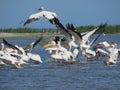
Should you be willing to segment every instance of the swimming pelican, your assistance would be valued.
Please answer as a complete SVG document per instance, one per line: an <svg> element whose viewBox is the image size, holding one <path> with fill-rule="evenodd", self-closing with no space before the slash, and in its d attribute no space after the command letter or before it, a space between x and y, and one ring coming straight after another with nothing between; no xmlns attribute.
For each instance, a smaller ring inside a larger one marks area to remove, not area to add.
<svg viewBox="0 0 120 90"><path fill-rule="evenodd" d="M17 68L22 68L20 67L24 64L27 64L23 61L22 61L18 58L13 56L8 52L5 53L1 56L0 57L1 61L5 63L5 64L12 65L13 65Z"/></svg>
<svg viewBox="0 0 120 90"><path fill-rule="evenodd" d="M47 51L48 49L50 53L52 58L53 58L58 61L58 60L72 63L73 62L77 61L75 60L78 54L78 50L76 49L73 50L73 52L70 51L65 48L66 47L61 46L61 42L59 37L57 37L52 41L50 42L52 43L47 43L49 44L42 46L46 48ZM47 48L51 46L55 46L57 47Z"/></svg>
<svg viewBox="0 0 120 90"><path fill-rule="evenodd" d="M42 38L37 39L37 40L31 43L30 45L27 45L25 48L23 48L17 45L13 45L9 43L4 38L3 41L5 45L7 45L8 47L11 47L14 50L14 52L16 51L16 53L11 53L11 54L15 54L17 56L21 57L21 58L23 61L27 61L28 62L29 60L34 60L36 62L36 61L42 63L42 60L41 60L40 56L38 56L38 54L33 54L31 52L32 49L41 41ZM35 57L35 56L37 56ZM17 55L16 54L17 54Z"/></svg>
<svg viewBox="0 0 120 90"><path fill-rule="evenodd" d="M105 45L101 48L101 47L97 47L97 50L96 51L99 54L99 56L103 56L104 59L104 62L106 65L116 64L117 63L118 55L119 55L119 49L117 48L117 44L116 43L111 45L109 43L105 42L101 43ZM102 48L105 48L105 49ZM109 45L109 46L108 46ZM107 46L107 47L106 47ZM106 49L106 50L105 50Z"/></svg>
<svg viewBox="0 0 120 90"><path fill-rule="evenodd" d="M38 8L39 12L34 14L30 15L28 19L25 21L24 26L27 24L40 19L41 18L45 17L46 19L50 21L50 23L54 24L54 23L59 21L57 18L57 16L55 12L45 11L43 7L42 6L39 10Z"/></svg>
<svg viewBox="0 0 120 90"><path fill-rule="evenodd" d="M3 50L4 48L4 44L2 42L0 45L0 50Z"/></svg>

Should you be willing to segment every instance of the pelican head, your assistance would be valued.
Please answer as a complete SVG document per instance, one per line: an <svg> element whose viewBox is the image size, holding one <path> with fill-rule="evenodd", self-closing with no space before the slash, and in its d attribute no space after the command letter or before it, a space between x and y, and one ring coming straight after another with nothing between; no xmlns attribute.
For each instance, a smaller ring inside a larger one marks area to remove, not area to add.
<svg viewBox="0 0 120 90"><path fill-rule="evenodd" d="M41 7L37 10L42 11L44 10L44 7Z"/></svg>
<svg viewBox="0 0 120 90"><path fill-rule="evenodd" d="M117 48L117 44L115 42L113 45L113 48Z"/></svg>

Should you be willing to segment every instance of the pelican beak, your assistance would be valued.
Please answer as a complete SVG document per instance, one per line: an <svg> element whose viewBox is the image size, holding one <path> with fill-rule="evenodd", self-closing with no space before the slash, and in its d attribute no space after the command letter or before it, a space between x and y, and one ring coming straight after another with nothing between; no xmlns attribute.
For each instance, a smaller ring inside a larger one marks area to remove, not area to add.
<svg viewBox="0 0 120 90"><path fill-rule="evenodd" d="M48 43L44 45L43 44L43 48L53 47L55 45L52 43Z"/></svg>
<svg viewBox="0 0 120 90"><path fill-rule="evenodd" d="M113 46L111 45L106 48L113 48Z"/></svg>
<svg viewBox="0 0 120 90"><path fill-rule="evenodd" d="M8 51L6 49L1 51L3 51L5 53Z"/></svg>

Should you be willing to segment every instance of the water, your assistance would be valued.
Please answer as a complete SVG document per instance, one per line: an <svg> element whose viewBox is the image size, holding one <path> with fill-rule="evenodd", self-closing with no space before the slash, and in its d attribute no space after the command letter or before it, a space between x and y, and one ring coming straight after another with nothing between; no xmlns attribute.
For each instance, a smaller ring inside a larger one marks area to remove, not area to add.
<svg viewBox="0 0 120 90"><path fill-rule="evenodd" d="M80 63L72 65L67 65L56 63L47 63L46 60L50 58L49 54L42 48L42 46L44 43L45 42L41 42L33 49L33 53L35 53L40 54L42 59L44 63L43 64L35 65L27 65L20 69L15 69L12 67L6 66L8 67L0 67L0 90L120 90L120 64L119 62L115 65L108 66L104 65L102 61L101 60L83 63L81 65ZM27 39L7 39L8 41L12 43L17 44L23 47L27 44L31 43L33 41L37 39L35 38L29 38ZM98 41L96 43L100 41L106 40L110 42L117 42L120 46L120 35L107 35L109 36L100 37Z"/></svg>

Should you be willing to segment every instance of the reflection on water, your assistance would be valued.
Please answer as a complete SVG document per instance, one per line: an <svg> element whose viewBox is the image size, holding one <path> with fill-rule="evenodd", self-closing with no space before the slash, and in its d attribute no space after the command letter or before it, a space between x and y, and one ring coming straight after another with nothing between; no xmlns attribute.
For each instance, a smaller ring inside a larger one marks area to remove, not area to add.
<svg viewBox="0 0 120 90"><path fill-rule="evenodd" d="M80 63L72 65L67 65L56 63L46 63L45 61L50 57L49 54L45 54L47 53L42 47L42 46L44 43L45 42L40 42L33 50L34 53L40 54L42 59L44 63L43 64L35 65L27 65L20 69L16 69L8 67L0 67L0 90L120 90L120 70L119 72L120 68L119 62L117 65L108 66L104 65L102 61L101 60L84 63ZM17 44L23 47L27 44L28 44L35 40L35 38L28 38L26 39L6 39L10 42ZM120 46L120 35L108 35L110 36L102 37L96 42L106 40L110 42L117 42ZM109 37L113 36L112 37L112 38Z"/></svg>

